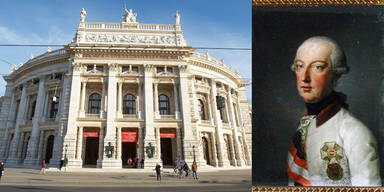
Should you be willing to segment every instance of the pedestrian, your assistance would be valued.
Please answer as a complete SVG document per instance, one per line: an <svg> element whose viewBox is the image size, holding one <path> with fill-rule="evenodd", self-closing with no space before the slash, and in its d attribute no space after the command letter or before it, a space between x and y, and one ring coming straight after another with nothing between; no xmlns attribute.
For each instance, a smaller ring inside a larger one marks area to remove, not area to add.
<svg viewBox="0 0 384 192"><path fill-rule="evenodd" d="M177 159L177 164L178 174L178 178L181 179L182 174L182 170L180 158L178 156Z"/></svg>
<svg viewBox="0 0 384 192"><path fill-rule="evenodd" d="M139 164L138 160L137 156L134 160L134 168L138 168L138 162Z"/></svg>
<svg viewBox="0 0 384 192"><path fill-rule="evenodd" d="M64 162L63 158L61 161L60 159L60 163L59 168L61 172Z"/></svg>
<svg viewBox="0 0 384 192"><path fill-rule="evenodd" d="M161 181L161 167L159 163L158 162L155 168L157 177L158 182L159 181Z"/></svg>
<svg viewBox="0 0 384 192"><path fill-rule="evenodd" d="M186 172L185 176L187 177L189 173L189 168L186 162L185 162L183 167L185 172Z"/></svg>
<svg viewBox="0 0 384 192"><path fill-rule="evenodd" d="M144 157L140 160L140 165L142 169L144 166Z"/></svg>
<svg viewBox="0 0 384 192"><path fill-rule="evenodd" d="M131 168L132 160L131 156L130 158L129 156L128 163L128 167Z"/></svg>
<svg viewBox="0 0 384 192"><path fill-rule="evenodd" d="M41 169L40 174L44 174L45 176L45 171L46 165L45 160L43 160L41 165Z"/></svg>
<svg viewBox="0 0 384 192"><path fill-rule="evenodd" d="M2 176L3 176L4 170L4 163L2 162L0 162L0 181Z"/></svg>
<svg viewBox="0 0 384 192"><path fill-rule="evenodd" d="M192 165L193 178L197 180L198 180L197 171L197 165L195 161L194 161Z"/></svg>

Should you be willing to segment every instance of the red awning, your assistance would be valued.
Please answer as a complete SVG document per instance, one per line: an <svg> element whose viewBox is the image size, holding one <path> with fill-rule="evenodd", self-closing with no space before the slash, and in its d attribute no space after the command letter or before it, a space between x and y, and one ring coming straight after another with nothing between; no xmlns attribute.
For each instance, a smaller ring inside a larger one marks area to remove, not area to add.
<svg viewBox="0 0 384 192"><path fill-rule="evenodd" d="M176 133L160 133L160 138L175 138L176 137Z"/></svg>
<svg viewBox="0 0 384 192"><path fill-rule="evenodd" d="M121 137L122 135L121 141L124 142L137 142L137 133L135 132L120 132L122 133Z"/></svg>
<svg viewBox="0 0 384 192"><path fill-rule="evenodd" d="M99 132L83 132L83 137L99 137Z"/></svg>

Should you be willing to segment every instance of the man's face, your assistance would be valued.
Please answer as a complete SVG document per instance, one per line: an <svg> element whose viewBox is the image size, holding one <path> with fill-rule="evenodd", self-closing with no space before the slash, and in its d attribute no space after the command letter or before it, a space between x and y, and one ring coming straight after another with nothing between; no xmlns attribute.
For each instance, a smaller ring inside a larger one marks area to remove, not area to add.
<svg viewBox="0 0 384 192"><path fill-rule="evenodd" d="M333 82L334 75L331 69L331 52L332 48L330 44L324 43L305 43L297 50L295 63L296 67L296 76L298 93L306 103L315 103L321 100L332 92L333 88Z"/></svg>

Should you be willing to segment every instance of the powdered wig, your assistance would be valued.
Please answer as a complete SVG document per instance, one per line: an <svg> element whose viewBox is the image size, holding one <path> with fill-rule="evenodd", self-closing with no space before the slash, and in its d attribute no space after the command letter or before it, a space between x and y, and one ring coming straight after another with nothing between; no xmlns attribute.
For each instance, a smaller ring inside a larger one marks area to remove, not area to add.
<svg viewBox="0 0 384 192"><path fill-rule="evenodd" d="M338 76L340 76L349 72L349 68L347 65L346 57L344 52L337 42L330 38L325 36L314 36L304 41L299 47L299 48L305 44L308 43L318 44L325 43L329 44L332 48L331 53L331 61L332 71ZM295 65L296 56L294 62L291 66L291 70L294 71L296 70L296 63Z"/></svg>

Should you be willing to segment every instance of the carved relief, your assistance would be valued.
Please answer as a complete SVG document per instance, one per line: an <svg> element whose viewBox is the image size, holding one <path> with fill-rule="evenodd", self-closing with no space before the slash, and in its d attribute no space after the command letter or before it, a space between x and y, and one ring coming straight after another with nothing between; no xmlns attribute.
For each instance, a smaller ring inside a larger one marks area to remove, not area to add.
<svg viewBox="0 0 384 192"><path fill-rule="evenodd" d="M83 54L81 53L75 53L75 58L82 58L83 56Z"/></svg>
<svg viewBox="0 0 384 192"><path fill-rule="evenodd" d="M156 35L158 36L137 35L133 34L129 35L117 34L104 34L88 33L90 34L86 34L84 39L81 39L81 38L80 34L76 34L80 37L77 38L78 41L83 40L84 42L91 43L105 43L109 42L118 43L124 43L145 44L152 44L159 45L157 44L168 45L180 45L181 41L181 37L179 36L176 37L176 42L174 36L162 36Z"/></svg>
<svg viewBox="0 0 384 192"><path fill-rule="evenodd" d="M72 65L74 71L80 71L81 69L81 63L77 62L73 62Z"/></svg>
<svg viewBox="0 0 384 192"><path fill-rule="evenodd" d="M144 68L145 72L152 72L154 67L152 64L144 64Z"/></svg>
<svg viewBox="0 0 384 192"><path fill-rule="evenodd" d="M182 72L186 72L188 69L188 65L184 64L178 66L181 73Z"/></svg>
<svg viewBox="0 0 384 192"><path fill-rule="evenodd" d="M116 72L118 69L118 64L116 63L108 63L108 67L109 71L111 71Z"/></svg>

